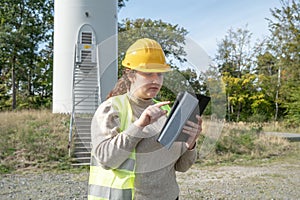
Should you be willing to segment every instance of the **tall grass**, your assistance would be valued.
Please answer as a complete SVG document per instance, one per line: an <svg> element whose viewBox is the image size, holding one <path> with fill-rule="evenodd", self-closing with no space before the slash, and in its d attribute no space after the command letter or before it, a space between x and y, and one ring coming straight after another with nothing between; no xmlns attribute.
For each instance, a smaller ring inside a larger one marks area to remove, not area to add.
<svg viewBox="0 0 300 200"><path fill-rule="evenodd" d="M68 142L68 134L69 116L62 114L53 114L48 110L42 110L38 111L34 110L25 110L27 111L9 112L0 112L0 156L1 160L0 165L0 172L5 173L21 169L49 169L58 167L64 163L68 158L68 150L67 146Z"/></svg>
<svg viewBox="0 0 300 200"><path fill-rule="evenodd" d="M41 170L64 169L70 169L70 160L68 156L68 141L69 115L61 114L54 114L49 110L24 110L16 112L0 112L0 173L9 173L22 170ZM214 148L208 155L199 161L206 164L211 164L231 162L236 162L242 160L264 159L285 154L292 150L291 143L281 138L267 136L260 133L264 127L260 124L230 123L226 123L220 136L217 141L213 141ZM198 147L200 148L203 141L200 139ZM203 124L210 123L205 120ZM204 126L204 133L206 131Z"/></svg>
<svg viewBox="0 0 300 200"><path fill-rule="evenodd" d="M293 127L288 125L287 123L283 122L270 122L272 123L267 123L263 124L263 127L264 131L269 132L281 132L296 133L300 133L300 126L295 126Z"/></svg>
<svg viewBox="0 0 300 200"><path fill-rule="evenodd" d="M225 123L222 132L221 136L213 141L214 147L210 153L204 157L200 158L199 162L206 164L212 164L234 162L250 162L248 161L267 159L284 155L294 150L292 143L283 138L263 134L264 128L261 124L245 123ZM204 137L198 141L198 147L200 148L203 143ZM204 134L205 132L205 126L204 128ZM209 121L206 123L210 123Z"/></svg>

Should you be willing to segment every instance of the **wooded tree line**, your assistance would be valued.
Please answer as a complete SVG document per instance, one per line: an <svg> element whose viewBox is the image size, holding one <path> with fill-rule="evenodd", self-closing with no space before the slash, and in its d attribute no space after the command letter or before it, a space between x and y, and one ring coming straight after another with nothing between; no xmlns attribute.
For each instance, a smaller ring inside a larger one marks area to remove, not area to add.
<svg viewBox="0 0 300 200"><path fill-rule="evenodd" d="M226 85L227 107L227 120L234 121L260 121L286 119L292 124L299 125L300 119L300 19L300 1L295 0L291 1L287 1L281 0L282 7L271 9L272 19L267 19L270 35L260 42L251 47L251 38L252 34L247 28L234 30L230 29L224 38L218 44L218 51L215 60Z"/></svg>
<svg viewBox="0 0 300 200"><path fill-rule="evenodd" d="M221 77L225 84L227 121L265 121L286 119L292 124L299 124L300 118L300 6L299 0L280 0L281 8L269 8L273 18L267 19L270 34L251 47L252 32L246 26L241 28L228 30L227 34L218 42L217 53L213 59L214 63L211 69L215 69L216 74ZM53 0L1 0L0 6L0 110L8 110L28 108L50 108L52 99L53 39L53 12L54 7ZM199 75L193 70L182 70L175 64L179 62L183 63L186 61L183 47L188 31L184 28L160 20L142 19L133 20L125 19L119 23L119 39L123 42L119 42L119 60L121 60L128 45L137 38L142 37L154 38L162 44L173 68L185 77L185 82L173 87L191 86L196 90L204 93L208 93L204 75ZM162 94L163 98L173 98L176 96L170 92L170 88L164 88ZM118 0L119 9L125 6L127 0Z"/></svg>
<svg viewBox="0 0 300 200"><path fill-rule="evenodd" d="M52 43L53 23L53 0L2 0L0 3L0 98L0 110L22 108L33 107L31 108L49 107L51 103L50 100L52 93L52 67L53 47Z"/></svg>

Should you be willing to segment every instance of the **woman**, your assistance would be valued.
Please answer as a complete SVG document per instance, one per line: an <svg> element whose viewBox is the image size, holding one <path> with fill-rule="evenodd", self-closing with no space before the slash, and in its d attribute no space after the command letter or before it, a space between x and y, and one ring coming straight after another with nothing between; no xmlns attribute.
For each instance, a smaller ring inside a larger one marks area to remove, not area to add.
<svg viewBox="0 0 300 200"><path fill-rule="evenodd" d="M130 46L122 63L125 68L123 75L119 80L114 89L109 95L108 99L100 105L95 114L92 123L92 154L89 184L89 199L114 199L125 200L129 199L156 200L160 199L165 200L173 200L178 199L179 193L179 189L176 179L175 171L183 172L188 170L194 162L196 158L196 154L195 145L201 131L201 119L198 115L198 124L188 121L183 129L184 133L189 134L189 139L185 142L175 142L169 150L164 148L156 141L160 131L166 119L167 112L170 110L168 105L170 101L158 102L154 99L160 90L163 83L163 73L171 70L165 61L165 56L161 47L156 41L145 38L138 40Z"/></svg>

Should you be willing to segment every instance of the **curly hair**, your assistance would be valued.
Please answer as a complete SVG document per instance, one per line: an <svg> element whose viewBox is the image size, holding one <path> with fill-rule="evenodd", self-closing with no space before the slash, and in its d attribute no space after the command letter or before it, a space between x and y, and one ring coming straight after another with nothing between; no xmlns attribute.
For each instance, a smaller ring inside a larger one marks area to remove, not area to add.
<svg viewBox="0 0 300 200"><path fill-rule="evenodd" d="M109 93L106 98L107 99L109 99L111 97L124 94L127 93L130 89L131 83L128 77L133 75L135 72L135 70L127 69L126 67L126 69L122 71L122 75L118 80L114 87Z"/></svg>

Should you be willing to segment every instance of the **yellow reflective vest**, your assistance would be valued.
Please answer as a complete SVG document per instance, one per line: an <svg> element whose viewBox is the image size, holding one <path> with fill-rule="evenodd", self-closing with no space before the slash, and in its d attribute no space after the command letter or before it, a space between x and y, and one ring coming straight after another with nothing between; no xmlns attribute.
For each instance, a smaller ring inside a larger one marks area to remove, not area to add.
<svg viewBox="0 0 300 200"><path fill-rule="evenodd" d="M117 169L104 169L96 159L92 153L91 157L91 161L89 183L88 200L130 200L134 199L134 189L135 173L136 155L134 150L131 154L129 158L124 161ZM125 95L114 96L112 100L112 104L115 110L119 110L120 126L120 131L126 130L128 126L132 123L133 118L133 114L131 106L128 99L127 94L123 94ZM170 112L170 106L165 106L161 108Z"/></svg>

